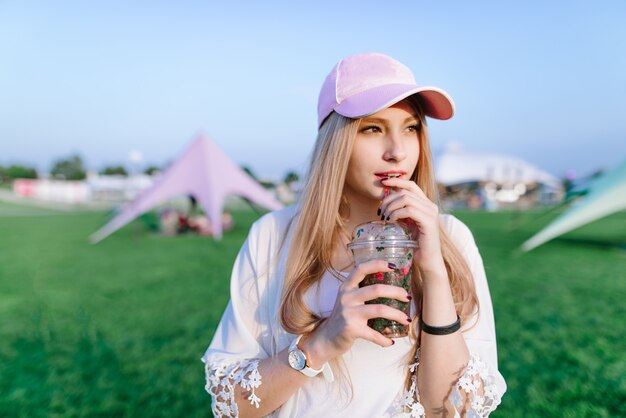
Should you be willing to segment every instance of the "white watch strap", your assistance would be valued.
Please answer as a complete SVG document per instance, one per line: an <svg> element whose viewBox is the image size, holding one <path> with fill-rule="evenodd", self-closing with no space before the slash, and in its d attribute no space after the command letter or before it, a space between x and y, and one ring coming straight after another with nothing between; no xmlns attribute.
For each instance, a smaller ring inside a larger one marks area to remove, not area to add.
<svg viewBox="0 0 626 418"><path fill-rule="evenodd" d="M306 376L310 377L314 377L318 375L318 374L322 372L322 370L316 370L311 368L307 366L306 365L303 369L299 370L300 372Z"/></svg>
<svg viewBox="0 0 626 418"><path fill-rule="evenodd" d="M322 373L326 381L330 382L334 381L334 375L328 363L325 363L320 370L316 370L310 367L306 366L301 370L298 370L306 376L311 377L317 376L320 373ZM297 346L303 335L299 335L296 339L292 341L289 348L289 352L299 348Z"/></svg>

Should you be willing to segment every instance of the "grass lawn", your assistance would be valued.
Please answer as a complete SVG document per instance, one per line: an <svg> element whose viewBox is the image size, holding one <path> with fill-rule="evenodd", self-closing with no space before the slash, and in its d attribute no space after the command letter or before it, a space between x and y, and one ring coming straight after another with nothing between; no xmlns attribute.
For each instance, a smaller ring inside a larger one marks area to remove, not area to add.
<svg viewBox="0 0 626 418"><path fill-rule="evenodd" d="M234 258L256 213L242 211L234 213L237 227L220 242L197 236L163 237L150 233L143 223L137 221L93 247L86 238L106 221L106 213L62 214L42 209L26 209L0 202L0 416L31 417L131 417L210 417L209 396L203 391L204 379L200 358L210 339L228 299L229 274ZM546 220L530 223L537 213L457 213L472 228L484 258L494 302L498 334L500 366L510 388L494 417L579 417L626 416L626 252L623 248L626 213L615 215L554 241L528 254L519 254L514 249Z"/></svg>

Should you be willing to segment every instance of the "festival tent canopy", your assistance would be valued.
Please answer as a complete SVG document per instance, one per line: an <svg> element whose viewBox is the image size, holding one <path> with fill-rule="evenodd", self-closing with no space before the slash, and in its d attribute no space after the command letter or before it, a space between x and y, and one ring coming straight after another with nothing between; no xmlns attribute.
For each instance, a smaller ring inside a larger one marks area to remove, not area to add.
<svg viewBox="0 0 626 418"><path fill-rule="evenodd" d="M210 222L214 236L219 240L222 235L222 213L224 200L227 195L237 195L271 210L281 209L282 204L232 161L211 141L201 133L187 149L161 176L152 186L144 191L115 217L90 237L91 243L97 243L150 209L170 199L181 196L192 195L204 209Z"/></svg>
<svg viewBox="0 0 626 418"><path fill-rule="evenodd" d="M522 250L529 251L550 240L574 229L606 216L626 209L626 160L618 166L602 175L589 184L587 192L584 197L572 204L564 213L528 240L522 244Z"/></svg>
<svg viewBox="0 0 626 418"><path fill-rule="evenodd" d="M554 188L559 188L561 183L559 179L527 162L518 158L500 154L471 152L463 150L456 144L448 145L446 150L441 153L436 160L436 171L435 176L438 182L447 186L472 182L493 182L498 184L511 183L541 183Z"/></svg>

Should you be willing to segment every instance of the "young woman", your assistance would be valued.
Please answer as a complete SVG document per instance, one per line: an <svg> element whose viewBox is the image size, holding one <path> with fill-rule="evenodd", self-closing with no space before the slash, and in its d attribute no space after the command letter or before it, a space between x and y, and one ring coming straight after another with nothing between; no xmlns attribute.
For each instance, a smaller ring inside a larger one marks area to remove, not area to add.
<svg viewBox="0 0 626 418"><path fill-rule="evenodd" d="M470 231L457 218L439 213L425 116L441 119L453 117L453 101L440 88L417 86L409 68L383 54L371 53L347 57L335 66L322 86L318 106L319 131L305 188L299 204L265 216L255 223L236 260L231 279L231 300L203 360L206 367L206 389L212 396L213 413L217 416L330 417L392 417L455 416L486 416L497 407L507 386L498 371L493 311L482 261ZM367 274L392 271L395 266L379 260L354 265L347 247L354 226L377 219L406 222L419 244L414 257L411 292L389 285L358 287ZM368 327L367 319L381 317L411 325L408 337L390 339ZM381 304L364 304L381 296L411 303L411 315ZM386 196L385 188L391 188L394 192Z"/></svg>

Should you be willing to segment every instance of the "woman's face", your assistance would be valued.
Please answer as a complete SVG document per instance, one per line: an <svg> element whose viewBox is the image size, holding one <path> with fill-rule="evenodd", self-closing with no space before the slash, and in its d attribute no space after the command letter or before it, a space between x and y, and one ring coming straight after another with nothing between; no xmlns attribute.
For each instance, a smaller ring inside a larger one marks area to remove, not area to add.
<svg viewBox="0 0 626 418"><path fill-rule="evenodd" d="M349 162L344 189L347 198L367 198L380 201L384 196L384 188L380 182L381 178L397 175L401 178L410 179L416 167L420 150L418 135L421 125L419 119L408 102L404 100L372 115L361 119Z"/></svg>

